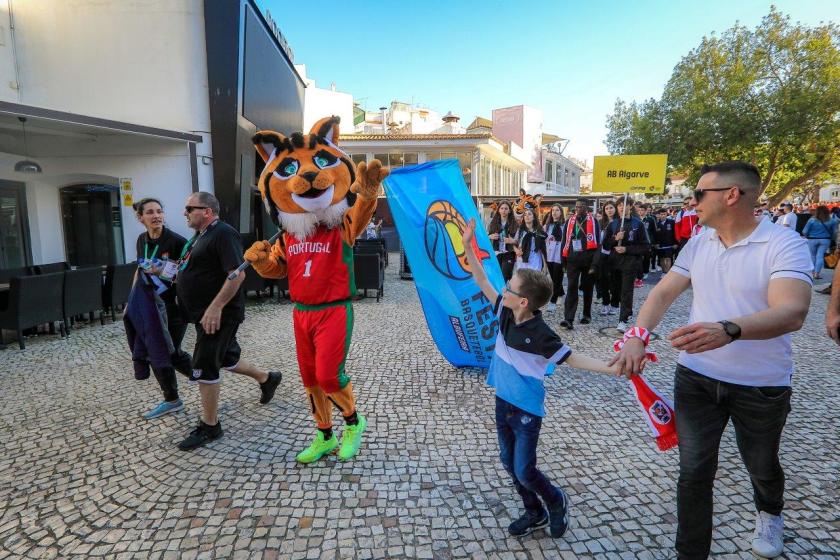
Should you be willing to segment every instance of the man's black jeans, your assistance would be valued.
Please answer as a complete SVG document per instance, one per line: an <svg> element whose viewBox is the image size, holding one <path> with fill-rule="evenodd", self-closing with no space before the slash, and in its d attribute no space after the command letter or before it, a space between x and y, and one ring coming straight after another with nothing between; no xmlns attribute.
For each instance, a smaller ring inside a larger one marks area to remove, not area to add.
<svg viewBox="0 0 840 560"><path fill-rule="evenodd" d="M791 387L753 387L721 382L704 376L681 365L677 365L675 381L675 411L680 457L680 470L677 494L678 522L676 549L680 560L707 559L711 547L713 503L713 484L717 470L720 439L728 421L732 419L739 451L752 481L756 510L779 516L783 507L784 475L778 457L781 435L790 409Z"/></svg>

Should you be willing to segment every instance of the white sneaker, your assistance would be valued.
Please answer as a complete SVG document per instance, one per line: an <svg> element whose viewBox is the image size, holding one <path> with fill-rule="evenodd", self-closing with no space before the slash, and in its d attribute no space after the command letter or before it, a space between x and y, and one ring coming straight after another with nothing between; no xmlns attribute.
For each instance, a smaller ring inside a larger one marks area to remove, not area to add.
<svg viewBox="0 0 840 560"><path fill-rule="evenodd" d="M609 310L608 314L610 315L614 315L618 314L619 310L619 308L617 307L610 307Z"/></svg>
<svg viewBox="0 0 840 560"><path fill-rule="evenodd" d="M644 275L643 273L643 277L642 279L644 280L648 278L648 274L646 272Z"/></svg>
<svg viewBox="0 0 840 560"><path fill-rule="evenodd" d="M552 312L556 311L557 307L558 306L554 303L550 302L547 305L547 312Z"/></svg>
<svg viewBox="0 0 840 560"><path fill-rule="evenodd" d="M610 306L604 305L606 306L602 306L600 313L600 315L605 316L609 315L610 313Z"/></svg>
<svg viewBox="0 0 840 560"><path fill-rule="evenodd" d="M783 551L783 539L784 523L782 515L776 516L772 515L766 512L760 512L756 514L755 527L752 542L752 549L754 553L761 557L768 558L774 558L780 556Z"/></svg>
<svg viewBox="0 0 840 560"><path fill-rule="evenodd" d="M624 333L627 331L628 327L626 323L622 321L619 321L619 322L616 327L616 328L619 332Z"/></svg>

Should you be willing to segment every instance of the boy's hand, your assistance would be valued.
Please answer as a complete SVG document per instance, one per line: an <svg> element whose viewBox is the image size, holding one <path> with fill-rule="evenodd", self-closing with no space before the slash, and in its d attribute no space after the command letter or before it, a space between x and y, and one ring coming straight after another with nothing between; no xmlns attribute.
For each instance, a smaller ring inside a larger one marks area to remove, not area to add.
<svg viewBox="0 0 840 560"><path fill-rule="evenodd" d="M474 236L475 228L475 219L471 218L467 224L463 232L462 236L463 242L465 246L469 245L472 240Z"/></svg>
<svg viewBox="0 0 840 560"><path fill-rule="evenodd" d="M646 364L646 356L645 347L641 339L633 337L627 340L621 349L609 363L608 365L617 367L617 374L626 376L628 379L634 375L641 374Z"/></svg>

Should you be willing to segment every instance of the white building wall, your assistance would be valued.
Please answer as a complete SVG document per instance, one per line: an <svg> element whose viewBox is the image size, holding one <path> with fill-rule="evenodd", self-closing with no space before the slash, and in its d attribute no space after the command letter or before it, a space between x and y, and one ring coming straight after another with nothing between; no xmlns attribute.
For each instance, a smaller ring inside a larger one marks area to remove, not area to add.
<svg viewBox="0 0 840 560"><path fill-rule="evenodd" d="M14 62L15 61L12 37L13 32L11 24L9 6L9 2L5 2L0 5L0 101L12 102L16 103L19 102L16 73Z"/></svg>
<svg viewBox="0 0 840 560"><path fill-rule="evenodd" d="M19 99L9 98L8 76L10 45L0 47L0 99L79 114L180 131L209 132L210 126L203 7L203 0L42 0L32 1L12 0L10 4L15 25L15 41L20 79ZM8 25L8 14L0 12L0 26Z"/></svg>
<svg viewBox="0 0 840 560"><path fill-rule="evenodd" d="M174 142L163 145L156 144L147 150L132 150L138 153L146 151L148 155L106 155L76 156L68 158L37 158L46 172L37 175L17 173L11 170L20 156L0 153L0 178L24 183L26 195L33 264L39 264L66 260L59 188L76 184L95 183L117 186L119 177L130 177L133 181L133 201L149 196L160 199L167 214L167 226L187 237L191 236L183 215L184 202L191 191L191 179L187 144ZM122 229L126 262L134 261L136 237L145 229L137 221L131 207L121 206ZM112 140L112 148L118 150L120 139Z"/></svg>

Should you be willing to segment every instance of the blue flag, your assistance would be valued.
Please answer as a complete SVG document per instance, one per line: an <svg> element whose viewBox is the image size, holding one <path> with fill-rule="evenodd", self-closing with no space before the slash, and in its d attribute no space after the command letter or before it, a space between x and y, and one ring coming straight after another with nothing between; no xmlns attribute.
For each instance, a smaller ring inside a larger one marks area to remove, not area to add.
<svg viewBox="0 0 840 560"><path fill-rule="evenodd" d="M473 248L481 260L491 284L501 293L504 284L502 274L490 242L464 180L457 159L431 161L415 166L393 169L383 184L395 223L408 260L430 332L439 350L448 361L456 367L466 366L489 367L498 330L498 322L492 310L494 302L489 302L472 278L463 245L462 232L470 218L475 218L477 226Z"/></svg>

